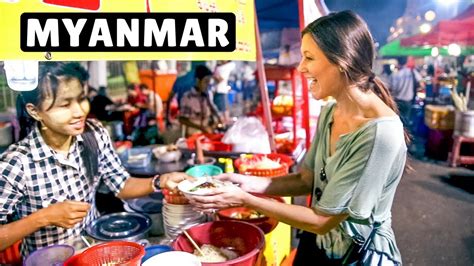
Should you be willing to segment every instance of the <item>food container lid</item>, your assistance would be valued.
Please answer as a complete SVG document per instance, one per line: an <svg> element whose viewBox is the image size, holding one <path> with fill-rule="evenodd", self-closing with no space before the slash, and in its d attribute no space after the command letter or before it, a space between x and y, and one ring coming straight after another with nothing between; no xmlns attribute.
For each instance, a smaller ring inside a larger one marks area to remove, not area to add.
<svg viewBox="0 0 474 266"><path fill-rule="evenodd" d="M144 234L150 230L151 226L151 219L147 216L137 213L132 213L122 212L120 213L114 213L103 216L92 222L86 229L87 233L95 239L106 241L115 240L122 240L131 239L139 235Z"/></svg>
<svg viewBox="0 0 474 266"><path fill-rule="evenodd" d="M147 214L161 213L162 211L163 199L163 194L160 192L156 192L144 197L127 200L126 201L126 202L131 209L136 212L141 213L149 213Z"/></svg>

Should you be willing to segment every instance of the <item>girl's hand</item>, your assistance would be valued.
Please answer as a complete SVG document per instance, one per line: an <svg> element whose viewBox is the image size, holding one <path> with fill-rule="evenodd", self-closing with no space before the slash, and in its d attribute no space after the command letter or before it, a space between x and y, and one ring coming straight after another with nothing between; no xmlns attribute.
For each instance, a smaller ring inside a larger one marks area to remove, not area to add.
<svg viewBox="0 0 474 266"><path fill-rule="evenodd" d="M192 177L184 173L180 172L172 172L174 173L170 173L164 174L159 177L160 181L160 188L166 188L172 191L176 191L177 189L177 185L181 182L185 180L195 181L195 178Z"/></svg>
<svg viewBox="0 0 474 266"><path fill-rule="evenodd" d="M85 202L75 201L65 201L53 204L41 210L46 220L45 226L49 226L52 225L68 229L74 227L77 223L81 222L88 212L90 208L90 204Z"/></svg>

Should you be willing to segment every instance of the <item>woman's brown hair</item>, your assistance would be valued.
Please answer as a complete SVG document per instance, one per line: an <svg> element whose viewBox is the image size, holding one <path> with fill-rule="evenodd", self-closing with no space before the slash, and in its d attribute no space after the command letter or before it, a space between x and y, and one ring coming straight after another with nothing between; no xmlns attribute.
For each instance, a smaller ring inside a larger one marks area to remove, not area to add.
<svg viewBox="0 0 474 266"><path fill-rule="evenodd" d="M309 32L319 47L331 63L340 67L350 84L356 86L364 91L371 90L388 106L396 113L399 114L397 106L390 93L386 85L372 71L372 67L375 56L374 42L367 25L363 19L352 11L345 11L331 13L316 20L306 26L302 33L303 36ZM405 131L405 138L407 145L411 139Z"/></svg>

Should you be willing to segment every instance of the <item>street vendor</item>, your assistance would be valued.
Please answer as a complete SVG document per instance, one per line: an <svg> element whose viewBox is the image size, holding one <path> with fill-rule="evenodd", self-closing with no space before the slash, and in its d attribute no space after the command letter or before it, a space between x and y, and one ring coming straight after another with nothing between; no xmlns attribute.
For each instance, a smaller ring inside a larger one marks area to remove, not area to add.
<svg viewBox="0 0 474 266"><path fill-rule="evenodd" d="M195 70L195 84L193 88L185 93L182 98L180 104L180 109L179 120L182 126L184 126L186 136L189 136L195 133L212 133L222 121L215 106L211 101L208 92L209 85L212 78L212 73L209 68L203 65L198 65Z"/></svg>
<svg viewBox="0 0 474 266"><path fill-rule="evenodd" d="M401 265L402 261L391 226L391 209L395 192L404 170L407 152L405 133L394 102L382 81L372 73L372 65L374 58L374 42L366 24L359 16L350 11L343 11L322 17L309 24L302 32L301 53L303 58L297 69L311 82L310 91L315 99L322 99L331 96L337 100L325 106L320 114L317 132L301 168L300 172L276 178L253 177L236 174L224 174L214 178L239 184L212 189L209 194L202 196L192 196L191 203L201 210L208 210L239 206L245 206L302 230L297 251L293 265L346 265L357 262L361 265ZM286 204L254 196L248 192L285 196L311 195L311 207ZM165 187L174 186L178 180L161 179L161 185ZM366 249L360 248L363 243L369 243ZM357 257L358 249L362 254ZM355 244L356 237L360 245Z"/></svg>
<svg viewBox="0 0 474 266"><path fill-rule="evenodd" d="M122 165L112 146L111 140L103 126L95 120L86 119L90 108L86 92L88 73L77 63L45 63L40 66L38 87L31 91L20 92L17 104L17 110L22 131L22 139L17 143L13 144L0 157L0 251L22 239L21 253L24 257L35 250L52 244L69 243L81 235L87 225L98 217L94 197L99 184L104 183L118 198L125 199L145 196L155 191L158 177L143 179L130 177ZM177 175L176 179L184 179L187 175L180 173L171 173L166 175Z"/></svg>

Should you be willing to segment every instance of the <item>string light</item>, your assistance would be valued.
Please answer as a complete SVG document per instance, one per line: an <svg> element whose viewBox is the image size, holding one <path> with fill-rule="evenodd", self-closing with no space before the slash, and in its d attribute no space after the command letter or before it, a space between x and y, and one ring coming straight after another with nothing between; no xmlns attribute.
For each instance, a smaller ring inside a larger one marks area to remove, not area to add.
<svg viewBox="0 0 474 266"><path fill-rule="evenodd" d="M422 23L424 24L420 25L419 29L421 33L425 34L431 31L432 28L430 24L426 23Z"/></svg>
<svg viewBox="0 0 474 266"><path fill-rule="evenodd" d="M424 15L425 20L428 21L433 21L436 17L436 13L432 10L428 10Z"/></svg>

